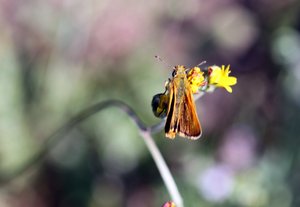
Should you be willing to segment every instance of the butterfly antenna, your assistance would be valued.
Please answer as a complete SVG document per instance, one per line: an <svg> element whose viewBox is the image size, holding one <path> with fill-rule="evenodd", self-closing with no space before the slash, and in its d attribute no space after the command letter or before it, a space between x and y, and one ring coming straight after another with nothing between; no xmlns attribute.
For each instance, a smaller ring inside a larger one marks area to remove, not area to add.
<svg viewBox="0 0 300 207"><path fill-rule="evenodd" d="M167 65L161 57L157 55L154 56L154 57L161 62L167 67L169 68L173 68L173 66Z"/></svg>
<svg viewBox="0 0 300 207"><path fill-rule="evenodd" d="M205 60L203 61L196 65L198 66L198 67L204 64L206 64L206 61Z"/></svg>
<svg viewBox="0 0 300 207"><path fill-rule="evenodd" d="M157 55L153 56L161 62L163 62L163 59L159 56Z"/></svg>
<svg viewBox="0 0 300 207"><path fill-rule="evenodd" d="M201 65L206 64L206 61L205 60L196 65L196 67L200 67ZM187 68L186 71L186 73L190 71L192 68Z"/></svg>

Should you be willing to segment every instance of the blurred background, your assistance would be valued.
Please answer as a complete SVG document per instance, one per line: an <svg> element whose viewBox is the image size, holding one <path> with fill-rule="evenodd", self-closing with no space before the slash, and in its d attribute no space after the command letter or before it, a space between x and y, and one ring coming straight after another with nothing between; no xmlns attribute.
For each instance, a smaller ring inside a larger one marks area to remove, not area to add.
<svg viewBox="0 0 300 207"><path fill-rule="evenodd" d="M155 134L155 140L174 176L187 207L270 207L300 207L300 126L300 2L296 0L239 0L189 0L185 1L91 0L85 1L57 0L37 1L0 0L0 175L12 175L32 158L42 148L47 137L73 116L94 103L114 98L128 103L148 126L162 121L153 116L150 105L153 95L164 91L164 83L171 75L171 66L181 64L191 67L206 59L208 65L230 64L233 76L238 77L238 84L233 87L233 93L229 94L223 89L217 89L214 93L205 95L197 101L197 109L203 129L202 139L195 141L186 140L179 137L172 141L165 138L163 133ZM35 162L30 168L7 184L2 183L0 191L0 207L34 207L157 207L170 199L159 173L136 127L126 114L115 108L109 108L93 116L73 130L54 147L50 149L46 159ZM155 60L154 55L159 55L164 59L164 63Z"/></svg>

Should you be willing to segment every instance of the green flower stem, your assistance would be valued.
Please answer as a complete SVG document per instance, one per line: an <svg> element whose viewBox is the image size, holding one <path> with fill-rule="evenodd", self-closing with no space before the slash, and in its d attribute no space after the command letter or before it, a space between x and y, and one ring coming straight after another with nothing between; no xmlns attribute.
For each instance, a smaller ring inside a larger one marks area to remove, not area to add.
<svg viewBox="0 0 300 207"><path fill-rule="evenodd" d="M177 186L171 173L166 163L152 137L150 133L150 131L141 131L141 133L140 133L144 140L152 156L161 175L167 189L170 195L172 200L176 205L178 207L184 207L183 202L183 200L178 190Z"/></svg>

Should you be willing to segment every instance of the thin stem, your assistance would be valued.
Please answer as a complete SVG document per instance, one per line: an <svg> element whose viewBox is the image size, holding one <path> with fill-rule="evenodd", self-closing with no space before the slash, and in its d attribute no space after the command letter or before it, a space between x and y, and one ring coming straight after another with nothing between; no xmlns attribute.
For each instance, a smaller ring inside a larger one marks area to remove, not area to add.
<svg viewBox="0 0 300 207"><path fill-rule="evenodd" d="M172 200L176 205L178 207L183 207L183 200L178 190L177 186L171 173L162 155L157 147L157 146L153 140L152 135L151 137L150 131L141 131L141 133L140 133L144 140L155 162L164 182L167 189L170 195Z"/></svg>

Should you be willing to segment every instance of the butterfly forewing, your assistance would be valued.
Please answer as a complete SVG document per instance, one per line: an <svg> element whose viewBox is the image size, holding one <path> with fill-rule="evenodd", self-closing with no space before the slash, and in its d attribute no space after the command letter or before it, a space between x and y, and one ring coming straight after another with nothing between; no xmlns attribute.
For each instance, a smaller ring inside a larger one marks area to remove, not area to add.
<svg viewBox="0 0 300 207"><path fill-rule="evenodd" d="M175 122L177 119L176 115L175 114L177 113L177 109L175 105L176 101L176 91L174 91L174 85L172 81L171 83L169 83L169 104L168 109L167 118L165 126L165 130L166 136L167 137L172 139L175 138L176 133L176 129L177 127Z"/></svg>
<svg viewBox="0 0 300 207"><path fill-rule="evenodd" d="M198 139L201 135L201 127L197 114L195 105L192 94L190 90L186 90L186 92L184 95L183 100L180 107L180 114L184 114L180 117L178 125L178 135L193 139Z"/></svg>

